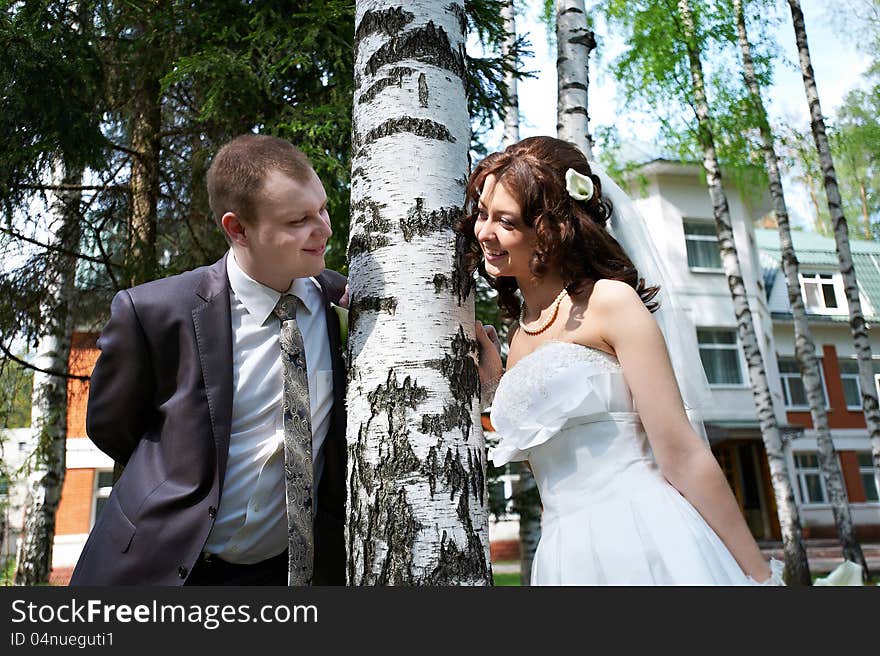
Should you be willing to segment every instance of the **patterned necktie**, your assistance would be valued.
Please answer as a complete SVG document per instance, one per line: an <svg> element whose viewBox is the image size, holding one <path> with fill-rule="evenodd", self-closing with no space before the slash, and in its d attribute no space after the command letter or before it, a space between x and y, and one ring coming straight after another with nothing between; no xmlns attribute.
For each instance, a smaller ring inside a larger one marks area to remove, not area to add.
<svg viewBox="0 0 880 656"><path fill-rule="evenodd" d="M280 340L282 361L283 381L284 466L288 527L289 561L288 586L310 586L313 574L314 541L313 536L313 498L312 434L307 369L302 335L296 321L297 305L303 302L292 294L283 294L274 310L281 322Z"/></svg>

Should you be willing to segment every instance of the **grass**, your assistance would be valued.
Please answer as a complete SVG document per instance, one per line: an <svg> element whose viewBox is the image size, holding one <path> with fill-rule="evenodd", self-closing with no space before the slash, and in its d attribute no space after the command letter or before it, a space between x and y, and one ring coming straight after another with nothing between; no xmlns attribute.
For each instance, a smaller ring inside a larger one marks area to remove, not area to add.
<svg viewBox="0 0 880 656"><path fill-rule="evenodd" d="M521 577L519 573L497 573L493 574L494 586L521 586Z"/></svg>

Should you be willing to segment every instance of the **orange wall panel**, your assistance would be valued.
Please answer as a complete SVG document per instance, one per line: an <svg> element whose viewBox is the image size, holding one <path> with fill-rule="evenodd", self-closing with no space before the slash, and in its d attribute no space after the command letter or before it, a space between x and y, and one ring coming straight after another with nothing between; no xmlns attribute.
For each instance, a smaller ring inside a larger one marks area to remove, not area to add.
<svg viewBox="0 0 880 656"><path fill-rule="evenodd" d="M828 420L830 429L851 428L867 428L862 410L851 411L847 410L836 349L834 345L826 344L822 346L822 361L823 371L830 409L828 413ZM813 427L810 411L786 412L788 423L803 426L809 430Z"/></svg>
<svg viewBox="0 0 880 656"><path fill-rule="evenodd" d="M91 512L95 469L68 469L65 477L59 506L56 516L56 535L82 534L90 531Z"/></svg>
<svg viewBox="0 0 880 656"><path fill-rule="evenodd" d="M866 495L859 471L859 466L856 451L838 451L842 472L844 477L847 494L850 502L863 502L867 501Z"/></svg>
<svg viewBox="0 0 880 656"><path fill-rule="evenodd" d="M68 403L67 432L68 438L81 438L86 437L86 414L89 386L88 381L71 379L68 384ZM70 374L90 376L100 352L96 345L98 335L94 333L75 333L72 340L69 367Z"/></svg>

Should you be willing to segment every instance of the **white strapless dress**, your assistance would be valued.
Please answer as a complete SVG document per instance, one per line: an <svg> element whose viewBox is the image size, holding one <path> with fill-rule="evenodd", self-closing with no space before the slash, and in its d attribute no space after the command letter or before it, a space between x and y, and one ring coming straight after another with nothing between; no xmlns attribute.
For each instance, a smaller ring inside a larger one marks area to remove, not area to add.
<svg viewBox="0 0 880 656"><path fill-rule="evenodd" d="M648 441L618 360L602 351L576 344L556 341L543 344L504 374L495 395L490 419L501 440L488 454L496 466L519 460L529 460L543 503L542 533L532 566L531 585L754 585L697 510L664 478L654 460Z"/></svg>

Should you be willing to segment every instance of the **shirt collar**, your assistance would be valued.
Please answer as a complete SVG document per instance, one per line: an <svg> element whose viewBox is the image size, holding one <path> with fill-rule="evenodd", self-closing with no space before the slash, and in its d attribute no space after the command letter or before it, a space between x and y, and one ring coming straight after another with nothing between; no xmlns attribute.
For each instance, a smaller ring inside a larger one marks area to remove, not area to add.
<svg viewBox="0 0 880 656"><path fill-rule="evenodd" d="M262 325L272 313L281 296L279 292L256 281L243 271L234 258L234 252L230 249L227 259L227 273L232 291L247 311L251 315ZM310 316L320 308L322 299L318 282L313 278L298 278L293 280L286 293L295 295L301 299L307 312Z"/></svg>

